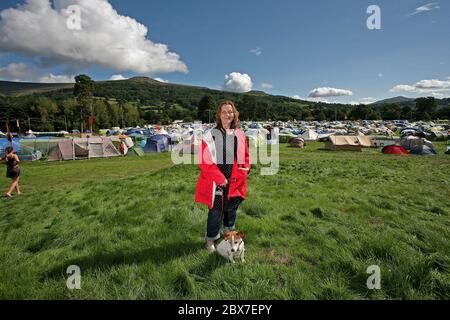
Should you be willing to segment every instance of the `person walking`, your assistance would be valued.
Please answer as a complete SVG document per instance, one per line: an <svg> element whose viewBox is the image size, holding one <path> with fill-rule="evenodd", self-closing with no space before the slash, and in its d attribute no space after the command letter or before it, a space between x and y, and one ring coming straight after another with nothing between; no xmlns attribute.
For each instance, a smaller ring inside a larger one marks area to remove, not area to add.
<svg viewBox="0 0 450 320"><path fill-rule="evenodd" d="M21 195L19 183L20 177L20 160L18 156L14 151L13 147L7 147L5 150L5 160L7 164L7 168L6 177L12 179L11 185L6 193L5 192L5 197L12 197L12 191L16 190L17 195Z"/></svg>

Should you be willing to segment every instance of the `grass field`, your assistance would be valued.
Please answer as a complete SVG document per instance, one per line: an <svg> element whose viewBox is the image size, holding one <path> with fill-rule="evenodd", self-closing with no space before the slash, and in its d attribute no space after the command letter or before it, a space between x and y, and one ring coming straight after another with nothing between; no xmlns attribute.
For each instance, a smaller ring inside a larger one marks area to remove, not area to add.
<svg viewBox="0 0 450 320"><path fill-rule="evenodd" d="M444 144L438 144L440 155L433 157L403 157L383 155L377 150L365 150L361 153L324 151L321 143L310 143L304 151L281 145L280 172L274 176L260 176L256 166L249 178L248 197L238 211L237 228L246 233L246 264L232 265L216 254L208 255L203 243L207 214L206 206L193 203L198 168L193 165L172 166L169 154L157 154L140 157L54 163L23 163L23 197L0 200L0 299L450 299L450 156L443 155ZM78 265L81 269L81 290L68 290L66 286L68 265ZM366 285L368 276L366 268L377 264L381 271L381 290L369 290ZM0 190L6 190L8 180L4 178L0 180Z"/></svg>

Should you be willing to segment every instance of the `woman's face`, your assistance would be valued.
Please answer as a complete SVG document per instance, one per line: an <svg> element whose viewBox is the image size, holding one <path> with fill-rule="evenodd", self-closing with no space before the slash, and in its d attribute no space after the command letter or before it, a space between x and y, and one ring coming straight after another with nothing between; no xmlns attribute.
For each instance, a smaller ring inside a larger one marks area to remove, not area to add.
<svg viewBox="0 0 450 320"><path fill-rule="evenodd" d="M221 106L221 112L220 116L223 127L229 128L231 124L234 119L234 114L232 106L228 104Z"/></svg>

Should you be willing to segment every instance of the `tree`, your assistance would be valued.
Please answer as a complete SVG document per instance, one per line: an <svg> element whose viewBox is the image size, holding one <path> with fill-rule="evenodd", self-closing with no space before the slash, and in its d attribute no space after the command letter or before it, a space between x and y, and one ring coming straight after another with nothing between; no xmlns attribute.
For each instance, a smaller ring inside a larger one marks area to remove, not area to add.
<svg viewBox="0 0 450 320"><path fill-rule="evenodd" d="M56 103L51 99L46 97L39 97L36 101L36 107L40 116L40 121L39 130L46 131L52 131L54 130L53 119L54 114L58 111L58 107Z"/></svg>
<svg viewBox="0 0 450 320"><path fill-rule="evenodd" d="M441 108L438 112L438 117L441 119L445 119L450 120L450 103L448 106Z"/></svg>
<svg viewBox="0 0 450 320"><path fill-rule="evenodd" d="M206 96L203 96L198 105L198 113L197 115L198 119L205 123L215 122L214 117L215 119L215 114L216 102L213 97L209 95L204 95Z"/></svg>
<svg viewBox="0 0 450 320"><path fill-rule="evenodd" d="M123 105L124 110L124 117L125 125L128 126L136 126L138 122L139 118L139 112L136 106L129 102L128 102Z"/></svg>
<svg viewBox="0 0 450 320"><path fill-rule="evenodd" d="M382 106L381 111L381 115L384 120L398 120L400 119L402 115L402 111L401 107L397 104L386 104Z"/></svg>
<svg viewBox="0 0 450 320"><path fill-rule="evenodd" d="M413 119L413 109L409 106L404 106L402 109L401 113L401 117L402 119L406 119L412 121Z"/></svg>
<svg viewBox="0 0 450 320"><path fill-rule="evenodd" d="M416 99L416 111L417 119L420 120L427 120L435 117L436 110L437 108L437 104L434 97L429 97L425 98L420 98Z"/></svg>
<svg viewBox="0 0 450 320"><path fill-rule="evenodd" d="M89 76L85 75L79 75L75 77L75 84L74 88L73 93L77 100L80 106L80 111L81 133L83 130L83 126L84 120L83 111L89 109L91 115L93 115L92 104L94 82Z"/></svg>

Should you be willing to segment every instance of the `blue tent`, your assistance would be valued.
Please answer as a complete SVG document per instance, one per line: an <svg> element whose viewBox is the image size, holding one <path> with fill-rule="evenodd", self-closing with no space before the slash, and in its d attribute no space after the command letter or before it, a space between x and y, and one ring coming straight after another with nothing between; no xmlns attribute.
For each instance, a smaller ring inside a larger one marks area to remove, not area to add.
<svg viewBox="0 0 450 320"><path fill-rule="evenodd" d="M167 135L154 135L152 136L147 138L147 141L144 150L145 153L160 152L169 151L169 145L171 144L170 137Z"/></svg>
<svg viewBox="0 0 450 320"><path fill-rule="evenodd" d="M10 143L7 138L0 138L0 155L2 158L5 154L5 149L10 146ZM22 153L21 147L18 141L19 140L13 139L13 147L15 152L20 155L21 151Z"/></svg>

